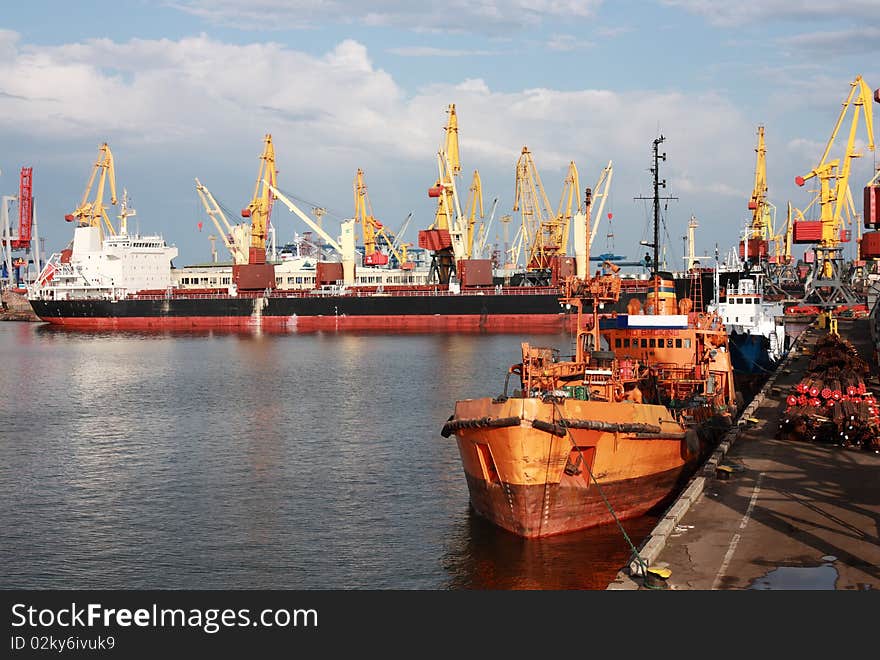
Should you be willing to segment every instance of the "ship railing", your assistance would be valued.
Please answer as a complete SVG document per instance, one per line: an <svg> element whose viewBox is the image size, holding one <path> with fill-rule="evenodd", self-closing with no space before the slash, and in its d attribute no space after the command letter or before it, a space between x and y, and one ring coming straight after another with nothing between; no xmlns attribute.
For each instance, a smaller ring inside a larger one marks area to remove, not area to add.
<svg viewBox="0 0 880 660"><path fill-rule="evenodd" d="M386 289L381 293L381 297L460 297L464 295L497 295L497 291L493 286L479 289L467 289L461 294L442 289L414 289L392 290ZM266 297L265 291L239 291L237 295L213 292L200 293L197 289L176 290L174 297L198 299L261 298ZM555 287L502 287L501 295L557 295L559 290ZM268 298L323 298L328 297L328 293L314 290L275 290L269 293ZM358 298L368 298L376 295L375 291L346 290L330 296ZM128 295L141 300L159 300L168 298L167 293L141 293Z"/></svg>

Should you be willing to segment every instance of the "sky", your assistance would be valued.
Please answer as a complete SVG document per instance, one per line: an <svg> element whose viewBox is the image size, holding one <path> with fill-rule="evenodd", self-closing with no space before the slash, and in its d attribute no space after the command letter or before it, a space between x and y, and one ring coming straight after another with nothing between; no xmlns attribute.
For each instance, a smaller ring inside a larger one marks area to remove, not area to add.
<svg viewBox="0 0 880 660"><path fill-rule="evenodd" d="M435 181L448 104L456 104L463 172L457 185L464 204L474 169L481 174L486 221L497 198L489 243L503 243L501 216L511 215L515 226L515 165L524 146L530 149L550 204L557 207L570 161L576 163L582 188L594 186L609 160L615 170L594 249L637 259L645 250L638 241L651 239L652 203L635 198L652 196L652 140L663 134L660 176L665 180L662 237L669 266L681 265L687 222L696 217L696 253L728 252L750 219L747 205L754 181L757 126L766 127L768 196L783 223L787 203L804 208L814 195L793 181L817 165L854 80L860 74L872 90L880 87L880 0L614 0L380 0L120 0L77 3L30 0L5 6L0 23L0 195L16 195L20 167L32 167L38 226L48 254L63 249L73 235L64 217L80 204L103 141L113 150L119 197L124 188L137 215L128 224L142 233L159 233L180 249L175 266L210 260L212 227L195 189L196 176L236 216L253 196L265 134L273 135L280 187L307 212L317 205L328 210L322 224L336 237L339 222L354 215L353 181L362 168L374 215L395 232L414 214L403 238L411 242L434 220L435 201L426 194ZM856 130L863 157L855 161L850 184L857 201L878 164L862 120ZM309 228L278 203L272 217L279 245ZM849 113L831 154L842 153L852 117Z"/></svg>

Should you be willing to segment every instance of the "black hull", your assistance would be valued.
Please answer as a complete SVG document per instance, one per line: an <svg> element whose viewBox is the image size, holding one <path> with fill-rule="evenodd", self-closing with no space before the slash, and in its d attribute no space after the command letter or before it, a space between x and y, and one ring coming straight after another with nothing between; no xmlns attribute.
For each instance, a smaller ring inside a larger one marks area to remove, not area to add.
<svg viewBox="0 0 880 660"><path fill-rule="evenodd" d="M576 313L560 304L557 290L540 292L517 291L501 293L493 292L452 294L427 291L368 295L299 295L241 296L209 295L141 296L117 301L105 300L31 300L35 312L42 320L61 325L102 328L199 328L251 326L286 329L346 328L420 330L473 329L527 331L532 330L560 330L574 325ZM626 292L617 304L604 308L606 312L624 312L631 298L645 299L645 294Z"/></svg>

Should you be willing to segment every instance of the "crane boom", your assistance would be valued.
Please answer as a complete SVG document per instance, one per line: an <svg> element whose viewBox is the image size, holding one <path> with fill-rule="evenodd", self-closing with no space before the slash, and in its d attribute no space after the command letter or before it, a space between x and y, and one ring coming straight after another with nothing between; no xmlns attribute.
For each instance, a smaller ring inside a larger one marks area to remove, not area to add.
<svg viewBox="0 0 880 660"><path fill-rule="evenodd" d="M467 221L466 254L468 259L474 258L474 241L476 233L477 214L479 211L479 218L482 219L484 215L482 189L480 177L478 171L474 170L467 210Z"/></svg>
<svg viewBox="0 0 880 660"><path fill-rule="evenodd" d="M591 246L594 241L601 220L604 207L607 200L611 182L613 175L613 168L612 161L609 161L608 165L604 168L596 184L592 197L594 202L597 197L601 197L592 227L589 242Z"/></svg>
<svg viewBox="0 0 880 660"><path fill-rule="evenodd" d="M267 187L272 193L275 199L279 200L287 206L289 210L300 218L308 225L341 255L344 257L343 250L339 243L334 239L315 222L296 206L292 201L273 185L266 182Z"/></svg>
<svg viewBox="0 0 880 660"><path fill-rule="evenodd" d="M69 222L76 222L78 226L90 226L99 228L102 241L105 227L109 235L115 235L116 231L107 214L103 199L104 195L105 185L108 179L111 193L111 205L116 205L117 201L114 162L112 153L107 143L103 143L99 149L99 154L79 205L72 213L65 216L65 220ZM98 182L94 200L89 202L89 196L97 178Z"/></svg>
<svg viewBox="0 0 880 660"><path fill-rule="evenodd" d="M480 233L477 251L477 258L482 258L485 250L486 241L490 231L496 213L498 198L496 197L493 201L492 209L490 213L490 217L488 221L485 225L481 225L481 233Z"/></svg>
<svg viewBox="0 0 880 660"><path fill-rule="evenodd" d="M247 245L251 242L247 231L241 231L247 227L241 226L238 231L230 224L225 214L211 192L196 178L196 188L207 214L214 224L223 242L233 259L233 264L248 264L248 249L244 239L247 239Z"/></svg>
<svg viewBox="0 0 880 660"><path fill-rule="evenodd" d="M575 214L580 213L581 207L579 196L580 192L579 176L574 161L571 161L564 183L560 202L556 216L555 237L559 242L559 252L564 256L568 250L573 203L575 207Z"/></svg>

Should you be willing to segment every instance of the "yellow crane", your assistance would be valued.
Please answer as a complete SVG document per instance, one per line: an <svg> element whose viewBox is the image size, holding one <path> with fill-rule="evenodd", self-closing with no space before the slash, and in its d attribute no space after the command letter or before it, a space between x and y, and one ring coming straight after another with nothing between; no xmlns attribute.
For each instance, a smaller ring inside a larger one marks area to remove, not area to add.
<svg viewBox="0 0 880 660"><path fill-rule="evenodd" d="M466 255L468 259L474 258L474 242L475 236L478 232L477 227L477 215L478 211L480 220L484 217L482 189L480 177L478 171L474 170L472 182L470 189L470 197L467 206L467 215L468 219L467 224Z"/></svg>
<svg viewBox="0 0 880 660"><path fill-rule="evenodd" d="M856 302L856 298L841 279L842 263L841 230L847 223L852 224L854 207L849 186L849 180L853 159L863 156L855 148L860 116L864 113L864 121L867 134L867 148L874 152L874 123L870 88L860 75L850 83L850 91L845 101L818 164L803 176L795 177L795 185L802 186L811 179L816 178L819 182L819 190L806 209L818 204L820 232L814 249L816 257L813 267L813 274L803 300L827 307ZM832 148L850 108L853 112L843 158L828 159ZM794 208L794 242L813 242L811 237L799 236L798 225L806 221L802 210Z"/></svg>
<svg viewBox="0 0 880 660"><path fill-rule="evenodd" d="M266 245L273 198L270 186L277 186L277 170L275 164L275 154L271 134L266 134L264 138L264 148L260 158L260 166L251 202L241 213L242 217L251 219L251 237L248 264L264 264L266 257Z"/></svg>
<svg viewBox="0 0 880 660"><path fill-rule="evenodd" d="M354 218L356 223L360 224L364 239L364 266L384 266L388 264L388 254L379 249L380 244L385 245L391 252L397 260L399 268L408 269L412 267L407 260L406 250L409 244L400 242L391 230L375 218L367 191L367 185L364 181L364 173L363 169L358 169L354 182Z"/></svg>
<svg viewBox="0 0 880 660"><path fill-rule="evenodd" d="M443 144L437 155L438 169L438 177L434 185L428 191L429 197L438 199L434 220L428 229L419 232L419 246L431 251L432 259L429 276L432 280L435 276L440 284L448 284L457 269L457 262L467 257L467 253L464 222L460 207L455 180L461 170L458 134L458 123L455 104L450 104L447 109L448 117Z"/></svg>
<svg viewBox="0 0 880 660"><path fill-rule="evenodd" d="M874 122L871 101L871 91L860 75L851 84L850 94L844 102L836 123L818 165L804 175L795 177L795 184L801 186L814 177L819 179L819 193L810 204L819 203L819 219L822 225L821 247L833 248L839 244L841 227L846 220L843 215L844 209L848 210L847 199L852 199L852 194L849 190L849 178L853 159L863 155L855 150L855 142L861 111L865 116L865 126L868 140L867 146L870 151L874 151ZM840 158L827 159L847 112L850 108L854 108L842 164ZM799 209L794 209L797 221L803 221L804 215ZM829 264L824 264L825 275L831 275Z"/></svg>
<svg viewBox="0 0 880 660"><path fill-rule="evenodd" d="M574 162L570 162L569 167L564 183L562 195L558 209L554 212L545 193L533 156L527 147L523 147L521 155L517 163L516 189L514 211L520 211L522 216L522 239L528 250L527 270L550 270L553 257L565 256L567 252L573 206L576 213L580 211L579 186L578 172Z"/></svg>
<svg viewBox="0 0 880 660"><path fill-rule="evenodd" d="M103 143L100 147L98 156L79 206L70 214L65 215L65 219L69 222L76 222L78 226L87 226L98 227L103 241L105 227L109 235L116 235L116 231L108 216L104 202L105 183L109 180L111 196L111 205L116 205L117 201L114 162L112 153L107 143ZM94 199L89 202L89 196L97 178L98 183Z"/></svg>
<svg viewBox="0 0 880 660"><path fill-rule="evenodd" d="M747 231L741 246L741 258L751 262L757 262L765 260L767 255L767 242L774 237L774 223L773 212L775 208L767 199L766 195L768 188L766 181L766 149L764 133L764 126L759 125L757 130L758 140L755 150L756 154L755 179L752 193L748 202L748 208L753 214Z"/></svg>
<svg viewBox="0 0 880 660"><path fill-rule="evenodd" d="M547 268L547 261L544 249L543 230L553 218L554 214L544 189L532 155L527 146L524 146L516 165L515 201L512 211L521 213L520 241L527 251L526 262L527 271Z"/></svg>
<svg viewBox="0 0 880 660"><path fill-rule="evenodd" d="M355 222L361 225L362 229L364 246L364 254L363 265L368 266L386 266L390 257L379 249L380 243L386 246L397 259L400 269L410 269L407 259L407 251L408 244L403 244L398 241L396 236L374 217L364 178L364 173L362 169L358 169L354 183L355 217Z"/></svg>
<svg viewBox="0 0 880 660"><path fill-rule="evenodd" d="M561 256L565 256L568 249L571 223L574 209L574 214L581 213L580 186L578 173L575 163L571 160L563 186L563 189L556 217L556 233L559 240L559 251Z"/></svg>
<svg viewBox="0 0 880 660"><path fill-rule="evenodd" d="M368 266L387 265L389 256L377 249L377 235L384 230L384 226L374 217L367 192L363 170L358 168L354 184L355 220L361 226L364 246L364 252L363 265Z"/></svg>

